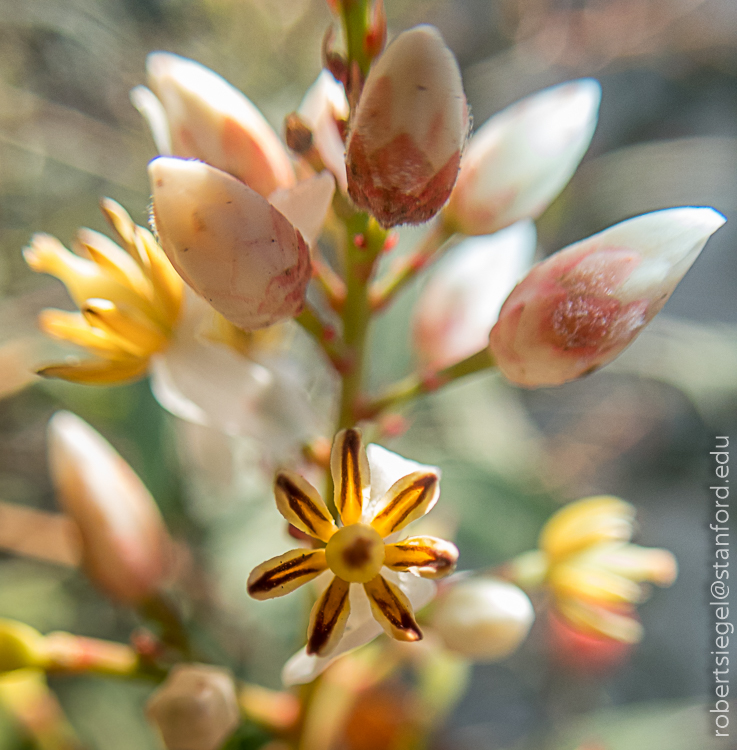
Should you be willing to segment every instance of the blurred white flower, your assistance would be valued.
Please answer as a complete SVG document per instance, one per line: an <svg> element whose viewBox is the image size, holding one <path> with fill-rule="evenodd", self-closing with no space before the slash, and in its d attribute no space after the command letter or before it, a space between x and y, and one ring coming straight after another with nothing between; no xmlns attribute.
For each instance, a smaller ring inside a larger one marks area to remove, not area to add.
<svg viewBox="0 0 737 750"><path fill-rule="evenodd" d="M467 239L451 251L437 266L423 290L414 311L412 332L415 349L423 365L433 369L441 369L465 358L487 345L490 330L496 321L503 302L517 283L531 267L536 247L536 231L532 221L522 221L493 235Z"/></svg>
<svg viewBox="0 0 737 750"><path fill-rule="evenodd" d="M560 192L570 179L588 147L596 127L601 91L598 82L592 79L583 79L550 88L529 96L492 117L473 135L464 154L458 180L443 214L446 224L455 231L469 235L490 234L524 218L537 218Z"/></svg>

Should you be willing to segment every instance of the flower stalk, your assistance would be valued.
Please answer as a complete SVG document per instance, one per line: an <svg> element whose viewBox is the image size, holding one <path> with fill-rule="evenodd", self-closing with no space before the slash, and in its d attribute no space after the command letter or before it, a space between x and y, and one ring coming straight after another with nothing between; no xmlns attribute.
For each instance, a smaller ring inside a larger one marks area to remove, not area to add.
<svg viewBox="0 0 737 750"><path fill-rule="evenodd" d="M414 373L399 381L387 387L382 394L362 406L360 412L361 418L374 418L384 411L397 406L423 394L432 392L460 378L495 367L496 363L486 347L466 358L434 373Z"/></svg>
<svg viewBox="0 0 737 750"><path fill-rule="evenodd" d="M401 290L410 282L424 269L437 260L455 244L454 231L443 222L438 221L434 223L416 248L408 255L400 259L385 277L376 282L370 291L370 301L372 310L376 312L384 311Z"/></svg>

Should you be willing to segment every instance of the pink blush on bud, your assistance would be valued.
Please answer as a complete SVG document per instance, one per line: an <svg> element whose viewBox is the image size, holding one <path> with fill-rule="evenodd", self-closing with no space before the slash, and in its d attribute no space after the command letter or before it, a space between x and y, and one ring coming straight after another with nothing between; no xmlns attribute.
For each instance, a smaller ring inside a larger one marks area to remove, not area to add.
<svg viewBox="0 0 737 750"><path fill-rule="evenodd" d="M351 142L351 158L348 168L348 192L356 204L361 208L370 210L384 228L407 223L423 223L433 217L448 200L460 167L461 151L457 150L437 172L409 134L402 133L372 154L367 154L362 137L356 133Z"/></svg>

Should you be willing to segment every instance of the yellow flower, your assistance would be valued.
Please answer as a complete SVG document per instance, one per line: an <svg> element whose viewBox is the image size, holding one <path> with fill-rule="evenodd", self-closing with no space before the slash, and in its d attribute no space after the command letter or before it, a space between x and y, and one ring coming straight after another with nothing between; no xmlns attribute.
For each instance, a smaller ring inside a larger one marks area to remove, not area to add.
<svg viewBox="0 0 737 750"><path fill-rule="evenodd" d="M274 480L277 508L289 523L325 544L325 548L311 550L295 549L255 567L248 579L248 594L257 599L266 599L287 594L326 571L332 572L332 579L312 609L306 651L308 655L324 656L334 651L344 632L352 608L350 584L360 584L368 600L372 616L392 638L405 641L416 641L422 638L410 601L393 572L415 574L425 578L437 578L452 572L459 553L452 543L430 537L410 537L400 541L384 541L430 510L439 497L439 471L431 467L422 467L397 479L381 497L370 497L371 487L370 471L380 475L384 468L379 465L405 460L387 451L373 452L374 464L371 468L358 429L340 431L334 440L331 457L331 469L335 487L335 504L343 525L338 527L316 489L299 475L286 471L279 472Z"/></svg>
<svg viewBox="0 0 737 750"><path fill-rule="evenodd" d="M556 610L573 625L624 642L636 643L642 638L642 628L636 617L635 605L645 600L648 594L645 582L669 587L677 576L677 562L668 550L637 546L629 543L633 533L635 510L633 506L615 497L597 496L571 503L554 514L543 528L539 542L539 550L522 556L514 564L517 581L523 585L541 581L549 590Z"/></svg>
<svg viewBox="0 0 737 750"><path fill-rule="evenodd" d="M34 271L52 274L64 283L80 312L69 312L53 309L43 310L38 323L45 333L86 349L94 357L85 360L55 364L40 369L41 375L78 382L104 385L132 380L143 376L147 371L150 357L167 347L180 312L183 293L183 284L151 233L135 223L120 205L107 198L101 204L103 212L117 234L120 245L101 234L87 229L80 230L77 237L76 253L69 251L53 236L37 233L24 251L24 259Z"/></svg>

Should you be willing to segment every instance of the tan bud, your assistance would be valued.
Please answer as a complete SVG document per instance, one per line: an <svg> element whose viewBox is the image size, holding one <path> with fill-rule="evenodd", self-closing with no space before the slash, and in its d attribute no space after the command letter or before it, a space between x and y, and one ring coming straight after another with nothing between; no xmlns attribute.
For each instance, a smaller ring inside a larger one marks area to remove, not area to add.
<svg viewBox="0 0 737 750"><path fill-rule="evenodd" d="M171 569L172 557L171 541L154 500L134 471L103 437L85 422L71 413L62 411L52 417L48 430L50 470L59 503L76 523L81 536L83 568L92 581L113 599L129 604L138 604L150 597L163 585Z"/></svg>
<svg viewBox="0 0 737 750"><path fill-rule="evenodd" d="M239 725L240 715L233 676L227 669L199 664L180 664L174 666L166 680L154 693L147 702L146 713L149 720L156 725L168 750L218 750Z"/></svg>
<svg viewBox="0 0 737 750"><path fill-rule="evenodd" d="M407 223L422 223L433 217L448 199L458 174L461 153L468 127L467 106L457 62L434 26L422 25L404 32L389 46L369 73L353 121L347 148L347 174L349 195L360 208L370 211L384 227Z"/></svg>

